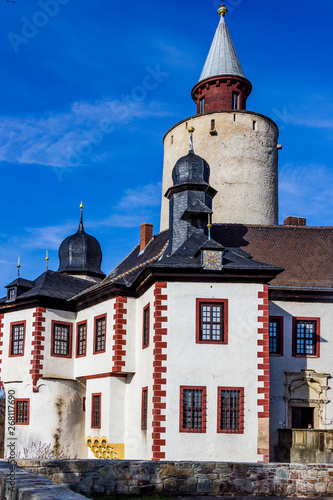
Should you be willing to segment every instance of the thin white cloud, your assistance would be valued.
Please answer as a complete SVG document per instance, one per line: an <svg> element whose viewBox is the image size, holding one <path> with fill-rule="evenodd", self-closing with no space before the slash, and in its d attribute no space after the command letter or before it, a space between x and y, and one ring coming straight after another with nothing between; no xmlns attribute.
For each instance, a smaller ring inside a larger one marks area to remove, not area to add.
<svg viewBox="0 0 333 500"><path fill-rule="evenodd" d="M73 103L69 112L59 113L51 112L43 116L28 118L0 117L0 161L12 163L35 164L46 165L56 167L71 167L83 164L87 156L91 155L95 148L101 144L106 136L114 131L116 125L125 124L134 119L144 119L154 116L164 116L170 113L163 110L160 104L153 102L147 103L124 100L123 102L107 99L91 103L87 102L77 102Z"/></svg>
<svg viewBox="0 0 333 500"><path fill-rule="evenodd" d="M22 239L21 244L22 248L37 249L42 249L57 250L64 239L68 236L74 233L77 228L77 224L71 223L66 223L62 225L41 227L31 228L26 228L26 231L29 235Z"/></svg>
<svg viewBox="0 0 333 500"><path fill-rule="evenodd" d="M161 191L162 185L160 181L159 183L146 185L147 186L141 186L135 189L127 189L118 204L116 209L121 209L132 210L138 208L151 207L155 207L160 205L161 201Z"/></svg>
<svg viewBox="0 0 333 500"><path fill-rule="evenodd" d="M279 126L292 124L311 128L328 129L333 129L333 119L331 118L333 111L333 104L331 101L331 97L327 96L325 100L322 96L313 96L313 98L308 97L308 100L311 104L304 105L300 107L286 106L280 109L273 109L273 118L278 121Z"/></svg>
<svg viewBox="0 0 333 500"><path fill-rule="evenodd" d="M300 216L304 213L305 216L312 217L319 221L324 219L333 221L333 200L332 196L333 188L333 171L329 169L326 165L317 164L301 165L296 165L289 163L282 167L279 174L279 200L281 211L288 210L288 215L296 215Z"/></svg>
<svg viewBox="0 0 333 500"><path fill-rule="evenodd" d="M145 220L149 220L151 217L156 216L156 209L159 209L161 202L161 190L162 184L159 182L155 184L150 184L143 186L139 186L135 189L131 188L126 190L118 203L114 208L110 216L106 219L105 219L93 224L96 225L110 227L137 227Z"/></svg>
<svg viewBox="0 0 333 500"><path fill-rule="evenodd" d="M161 197L161 182L154 184L149 184L145 186L139 186L134 189L127 189L116 206L112 210L111 214L107 218L97 221L87 219L84 224L88 233L93 234L93 228L122 227L126 228L137 227L142 223L144 216L147 221L151 216L156 215L156 209L160 207ZM18 248L58 250L61 243L66 237L75 233L78 227L78 222L68 222L63 224L53 226L37 227L29 227L25 229L27 234L23 237L17 243Z"/></svg>

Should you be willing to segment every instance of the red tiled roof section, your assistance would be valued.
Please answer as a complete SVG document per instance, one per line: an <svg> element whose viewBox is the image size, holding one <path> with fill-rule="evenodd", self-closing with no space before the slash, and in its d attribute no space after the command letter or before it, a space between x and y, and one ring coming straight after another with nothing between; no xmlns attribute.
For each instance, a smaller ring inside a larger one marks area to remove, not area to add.
<svg viewBox="0 0 333 500"><path fill-rule="evenodd" d="M256 260L286 269L269 283L274 286L289 287L310 287L333 288L333 226L327 227L260 226L250 226L231 224L215 224L213 231L213 238L218 240L226 247L235 247L240 248L248 253Z"/></svg>

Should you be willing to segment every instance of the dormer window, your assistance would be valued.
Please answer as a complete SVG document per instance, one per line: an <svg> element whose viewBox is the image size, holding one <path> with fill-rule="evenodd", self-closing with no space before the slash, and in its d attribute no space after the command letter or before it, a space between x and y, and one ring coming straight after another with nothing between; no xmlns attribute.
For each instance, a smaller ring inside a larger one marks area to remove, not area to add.
<svg viewBox="0 0 333 500"><path fill-rule="evenodd" d="M16 288L10 288L8 291L8 300L14 300L16 298L17 294Z"/></svg>

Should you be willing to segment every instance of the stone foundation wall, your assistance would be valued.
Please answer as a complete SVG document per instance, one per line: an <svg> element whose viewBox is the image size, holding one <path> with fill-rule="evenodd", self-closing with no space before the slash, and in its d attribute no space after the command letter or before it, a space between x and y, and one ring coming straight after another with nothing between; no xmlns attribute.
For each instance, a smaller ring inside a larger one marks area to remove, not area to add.
<svg viewBox="0 0 333 500"><path fill-rule="evenodd" d="M84 500L85 497L74 492L67 488L67 485L57 484L45 478L30 473L23 469L15 467L15 465L11 466L8 462L0 461L0 490L1 500Z"/></svg>
<svg viewBox="0 0 333 500"><path fill-rule="evenodd" d="M18 465L28 471L41 476L61 485L67 485L76 492L88 495L94 493L109 495L114 493L135 495L144 494L161 494L172 496L230 495L235 496L265 495L288 496L333 496L333 465L323 464L306 465L265 463L260 464L200 462L168 462L89 460L36 461L30 460L21 460Z"/></svg>

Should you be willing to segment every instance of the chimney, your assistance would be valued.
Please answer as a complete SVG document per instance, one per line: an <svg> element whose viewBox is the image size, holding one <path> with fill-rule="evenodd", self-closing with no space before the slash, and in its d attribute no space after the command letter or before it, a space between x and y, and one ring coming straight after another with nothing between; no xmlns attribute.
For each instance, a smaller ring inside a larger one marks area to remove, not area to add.
<svg viewBox="0 0 333 500"><path fill-rule="evenodd" d="M288 216L288 217L284 219L284 225L289 226L306 226L306 218L297 217L293 216Z"/></svg>
<svg viewBox="0 0 333 500"><path fill-rule="evenodd" d="M143 223L140 227L140 252L144 250L153 237L153 224L147 223Z"/></svg>

